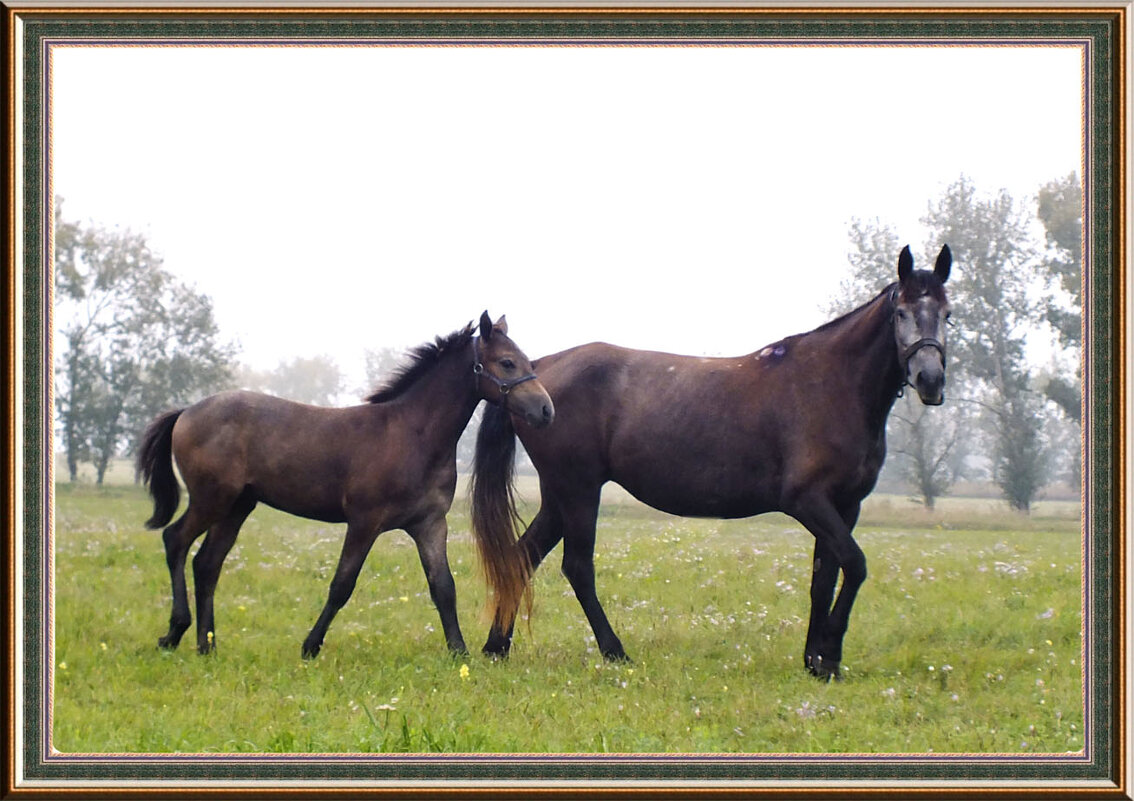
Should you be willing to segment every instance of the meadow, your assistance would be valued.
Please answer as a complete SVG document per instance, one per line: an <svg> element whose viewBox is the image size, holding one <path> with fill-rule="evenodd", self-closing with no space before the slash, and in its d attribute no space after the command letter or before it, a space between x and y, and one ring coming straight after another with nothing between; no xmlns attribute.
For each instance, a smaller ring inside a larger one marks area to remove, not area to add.
<svg viewBox="0 0 1134 801"><path fill-rule="evenodd" d="M870 497L856 533L870 567L846 636L843 682L820 683L801 668L813 538L782 514L735 521L678 519L644 508L613 487L603 498L596 558L600 597L633 662L604 663L570 587L559 572L560 545L537 574L535 614L519 624L511 658L497 663L478 653L485 637L484 596L462 491L450 515L450 559L458 589L458 610L470 655L449 656L413 544L402 531L380 536L364 567L355 594L331 626L322 654L312 662L300 659L300 645L325 601L344 527L294 518L260 506L249 519L224 567L217 590L217 652L202 658L194 648L195 627L175 652L158 650L157 639L167 628L171 597L160 534L141 528L152 507L142 489L126 481L105 486L60 483L56 488L53 746L65 753L207 752L692 753L1052 753L1083 749L1080 522L1076 502L1043 502L1027 517L994 500L945 498L931 514L902 496Z"/></svg>

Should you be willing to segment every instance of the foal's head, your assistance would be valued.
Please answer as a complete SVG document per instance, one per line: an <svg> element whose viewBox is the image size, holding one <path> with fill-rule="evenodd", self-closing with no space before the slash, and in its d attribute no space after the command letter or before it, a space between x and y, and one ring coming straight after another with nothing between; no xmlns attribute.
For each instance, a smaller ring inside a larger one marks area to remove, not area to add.
<svg viewBox="0 0 1134 801"><path fill-rule="evenodd" d="M474 339L475 355L474 371L477 376L477 390L481 398L506 409L515 415L520 416L530 425L537 428L550 424L554 418L554 406L550 397L536 376L530 360L507 335L507 325L504 315L493 325L486 310L481 316L479 326L479 338Z"/></svg>
<svg viewBox="0 0 1134 801"><path fill-rule="evenodd" d="M915 388L922 402L927 405L940 405L944 399L945 371L946 323L950 315L950 306L943 287L949 275L952 259L950 249L945 244L940 251L933 271L913 270L913 258L907 245L901 252L898 262L899 284L893 295L894 310L894 329L900 363L904 373L904 381Z"/></svg>

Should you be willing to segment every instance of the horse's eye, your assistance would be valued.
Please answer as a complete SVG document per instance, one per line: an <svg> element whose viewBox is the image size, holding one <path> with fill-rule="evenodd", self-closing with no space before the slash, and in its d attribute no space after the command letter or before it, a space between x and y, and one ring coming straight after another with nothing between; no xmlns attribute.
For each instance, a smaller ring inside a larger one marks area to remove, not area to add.
<svg viewBox="0 0 1134 801"><path fill-rule="evenodd" d="M500 361L501 366L506 369L510 370L515 368L515 363L511 359L505 358Z"/></svg>
<svg viewBox="0 0 1134 801"><path fill-rule="evenodd" d="M899 308L896 313L899 320L904 320L908 319L908 312L903 308Z"/></svg>

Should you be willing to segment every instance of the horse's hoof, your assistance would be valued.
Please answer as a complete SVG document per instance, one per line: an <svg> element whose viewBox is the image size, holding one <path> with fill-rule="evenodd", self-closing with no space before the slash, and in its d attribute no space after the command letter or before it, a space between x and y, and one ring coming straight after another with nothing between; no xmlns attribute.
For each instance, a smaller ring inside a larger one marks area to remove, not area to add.
<svg viewBox="0 0 1134 801"><path fill-rule="evenodd" d="M632 664L633 660L622 650L620 649L616 651L604 652L603 655L604 659L609 662L625 664Z"/></svg>
<svg viewBox="0 0 1134 801"><path fill-rule="evenodd" d="M179 641L166 636L159 638L158 645L159 649L171 651L176 649L178 647Z"/></svg>
<svg viewBox="0 0 1134 801"><path fill-rule="evenodd" d="M809 654L805 656L805 663L808 670L814 677L830 682L832 680L841 681L842 677L840 673L840 663L836 661L827 661L819 654Z"/></svg>
<svg viewBox="0 0 1134 801"><path fill-rule="evenodd" d="M306 660L314 659L319 653L321 649L321 645L319 644L312 645L312 644L305 643L302 648L302 658Z"/></svg>

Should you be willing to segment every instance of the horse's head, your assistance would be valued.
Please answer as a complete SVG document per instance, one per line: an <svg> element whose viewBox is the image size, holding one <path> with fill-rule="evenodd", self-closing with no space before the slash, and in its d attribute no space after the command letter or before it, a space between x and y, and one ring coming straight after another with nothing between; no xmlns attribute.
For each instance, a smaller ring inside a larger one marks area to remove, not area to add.
<svg viewBox="0 0 1134 801"><path fill-rule="evenodd" d="M507 335L507 325L504 315L493 325L486 310L481 316L479 326L479 338L474 340L475 354L474 370L477 390L482 399L501 406L516 415L522 416L527 423L538 428L550 424L554 418L554 406L549 395L538 379L528 358Z"/></svg>
<svg viewBox="0 0 1134 801"><path fill-rule="evenodd" d="M944 401L946 338L946 323L950 315L950 306L943 287L949 275L952 259L950 249L945 244L940 251L933 271L913 270L913 258L907 245L901 252L898 262L899 284L893 295L894 311L894 331L904 382L914 387L925 405L940 405Z"/></svg>

